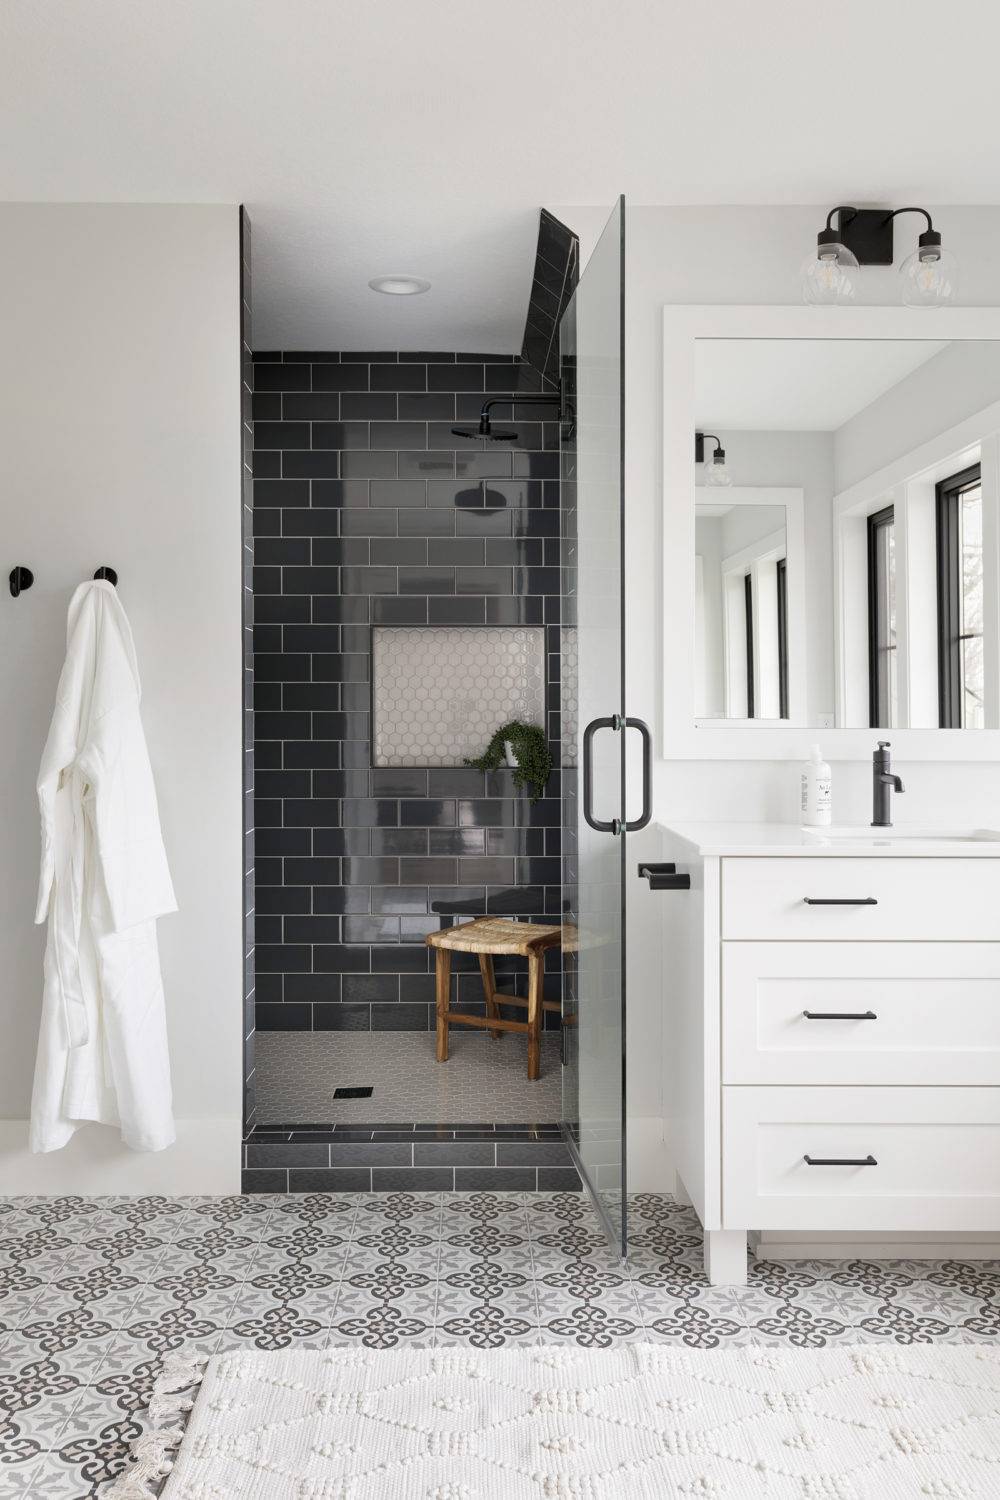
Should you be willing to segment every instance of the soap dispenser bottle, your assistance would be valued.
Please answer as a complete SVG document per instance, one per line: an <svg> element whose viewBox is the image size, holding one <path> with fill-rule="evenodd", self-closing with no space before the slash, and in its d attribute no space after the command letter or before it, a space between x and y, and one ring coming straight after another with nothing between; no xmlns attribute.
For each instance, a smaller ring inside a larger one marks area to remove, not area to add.
<svg viewBox="0 0 1000 1500"><path fill-rule="evenodd" d="M807 827L829 827L832 822L832 775L830 765L823 760L819 745L812 745L809 760L803 764L801 776L801 823Z"/></svg>

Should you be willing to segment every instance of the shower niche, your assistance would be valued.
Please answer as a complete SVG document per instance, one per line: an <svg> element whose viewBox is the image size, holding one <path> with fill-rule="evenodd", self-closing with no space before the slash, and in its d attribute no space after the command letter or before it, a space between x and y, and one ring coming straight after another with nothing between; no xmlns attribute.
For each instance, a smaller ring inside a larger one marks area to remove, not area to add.
<svg viewBox="0 0 1000 1500"><path fill-rule="evenodd" d="M403 766L456 767L482 753L498 726L515 721L540 725L545 723L545 633L543 627L435 628L374 628L372 634L373 764L377 767Z"/></svg>

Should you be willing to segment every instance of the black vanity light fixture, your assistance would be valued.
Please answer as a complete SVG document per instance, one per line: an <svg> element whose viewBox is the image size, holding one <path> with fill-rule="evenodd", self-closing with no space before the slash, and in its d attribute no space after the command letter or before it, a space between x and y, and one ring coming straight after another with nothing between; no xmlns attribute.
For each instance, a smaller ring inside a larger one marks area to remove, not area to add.
<svg viewBox="0 0 1000 1500"><path fill-rule="evenodd" d="M958 289L958 265L954 255L943 247L941 234L934 229L929 211L913 205L897 209L861 209L851 206L839 206L829 212L824 229L818 233L816 251L808 257L802 268L803 301L813 305L845 305L855 301L861 265L892 265L894 261L893 227L896 216L912 213L923 214L927 227L919 234L916 250L900 265L901 299L906 306L935 308L953 303Z"/></svg>
<svg viewBox="0 0 1000 1500"><path fill-rule="evenodd" d="M726 453L719 438L713 434L695 431L695 463L705 464L705 442L709 441L714 444L711 462L705 470L705 484L714 487L729 487L733 481L726 465Z"/></svg>

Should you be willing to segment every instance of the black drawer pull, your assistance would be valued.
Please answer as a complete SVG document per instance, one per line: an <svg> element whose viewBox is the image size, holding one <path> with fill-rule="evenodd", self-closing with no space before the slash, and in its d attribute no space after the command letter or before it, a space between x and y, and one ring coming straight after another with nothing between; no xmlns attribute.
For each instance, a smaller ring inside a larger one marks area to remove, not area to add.
<svg viewBox="0 0 1000 1500"><path fill-rule="evenodd" d="M877 1166L877 1160L870 1154L864 1158L816 1158L806 1154L803 1159L808 1166L847 1166L858 1167Z"/></svg>
<svg viewBox="0 0 1000 1500"><path fill-rule="evenodd" d="M864 898L811 898L807 896L803 898L805 904L821 906L877 906L877 898L869 896Z"/></svg>
<svg viewBox="0 0 1000 1500"><path fill-rule="evenodd" d="M802 1014L805 1019L812 1020L816 1019L873 1021L877 1019L877 1014L870 1010L863 1012L819 1012L804 1010Z"/></svg>

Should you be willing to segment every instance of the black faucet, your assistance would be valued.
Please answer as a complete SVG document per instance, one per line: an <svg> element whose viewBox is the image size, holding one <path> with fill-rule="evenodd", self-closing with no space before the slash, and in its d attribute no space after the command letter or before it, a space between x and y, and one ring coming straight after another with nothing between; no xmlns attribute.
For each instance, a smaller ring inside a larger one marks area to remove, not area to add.
<svg viewBox="0 0 1000 1500"><path fill-rule="evenodd" d="M890 742L879 741L877 749L873 753L873 809L872 826L878 828L887 828L892 826L891 813L891 789L902 795L904 791L902 779L891 771Z"/></svg>

